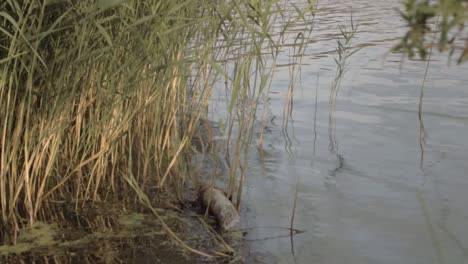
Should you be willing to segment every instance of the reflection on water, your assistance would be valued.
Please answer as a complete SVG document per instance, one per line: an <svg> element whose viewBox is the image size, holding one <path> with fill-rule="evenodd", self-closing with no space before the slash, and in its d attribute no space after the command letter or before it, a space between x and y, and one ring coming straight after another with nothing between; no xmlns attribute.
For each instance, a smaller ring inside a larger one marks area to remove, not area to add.
<svg viewBox="0 0 468 264"><path fill-rule="evenodd" d="M388 52L405 30L404 25L394 9L400 6L399 0L355 1L339 1L326 0L318 2L320 10L315 19L316 24L305 53L301 76L295 91L292 118L288 122L287 132L283 130L281 121L270 124L263 140L264 154L261 160L259 153L252 153L245 201L250 208L245 226L254 228L249 230L246 238L252 242L251 253L264 263L428 263L468 263L468 191L468 165L466 161L468 156L468 65L455 66L447 62L446 54L434 54L429 63L404 59L402 55ZM361 49L349 59L335 104L335 128L336 148L332 153L329 149L328 99L336 68L333 58L339 31L337 25L349 25L351 11L355 23L360 24L352 45ZM272 119L282 119L290 75L286 66L277 69L268 107ZM427 65L429 70L424 85L423 118L426 133L425 142L420 149L418 106L420 91ZM289 228L298 179L294 227L305 232L294 236L291 242ZM286 65L292 61L291 54L283 54L278 63ZM422 149L425 158L421 164ZM294 258L291 252L294 241Z"/></svg>

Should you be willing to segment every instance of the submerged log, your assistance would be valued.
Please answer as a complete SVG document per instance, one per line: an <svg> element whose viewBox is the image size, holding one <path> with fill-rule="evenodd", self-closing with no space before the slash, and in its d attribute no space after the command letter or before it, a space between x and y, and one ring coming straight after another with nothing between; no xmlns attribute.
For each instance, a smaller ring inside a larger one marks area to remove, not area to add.
<svg viewBox="0 0 468 264"><path fill-rule="evenodd" d="M200 191L199 193L201 202L204 208L209 210L212 215L215 216L219 224L223 230L229 230L236 226L239 222L239 215L236 209L230 200L226 196L224 192L220 189L212 185L205 184L200 187Z"/></svg>

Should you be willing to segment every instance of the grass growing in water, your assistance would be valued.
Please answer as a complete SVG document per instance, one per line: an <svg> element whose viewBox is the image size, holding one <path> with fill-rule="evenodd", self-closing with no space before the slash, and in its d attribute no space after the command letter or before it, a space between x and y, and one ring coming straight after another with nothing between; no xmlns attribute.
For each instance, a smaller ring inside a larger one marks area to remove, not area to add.
<svg viewBox="0 0 468 264"><path fill-rule="evenodd" d="M230 116L229 127L238 122L240 126L235 154L231 163L230 194L237 192L237 205L240 205L248 151L245 146L252 143L252 129L257 103L263 94L270 72L266 71L262 51L278 49L271 27L283 10L277 1L181 1L110 0L60 1L7 0L0 3L0 237L3 243L15 243L19 230L40 220L46 221L56 217L53 204L59 202L72 202L76 210L87 206L89 202L141 200L148 207L147 190L156 188L158 193L171 188L179 199L185 183L189 180L185 154L190 150L191 138L197 130L197 124L206 111L212 90L219 78L224 77L232 86L232 97L229 107ZM223 69L222 63L231 58L235 66L231 73ZM235 172L240 165L242 145L245 149L243 170L240 176Z"/></svg>

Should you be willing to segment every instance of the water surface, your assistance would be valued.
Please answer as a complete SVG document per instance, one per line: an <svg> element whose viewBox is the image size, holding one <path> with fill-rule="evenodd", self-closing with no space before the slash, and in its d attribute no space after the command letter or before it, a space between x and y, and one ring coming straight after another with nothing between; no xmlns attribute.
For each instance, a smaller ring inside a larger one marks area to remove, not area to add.
<svg viewBox="0 0 468 264"><path fill-rule="evenodd" d="M282 126L283 111L290 77L286 67L277 70L268 107L272 120L263 142L264 154L263 160L257 151L252 153L247 181L246 201L249 208L244 226L255 227L245 238L252 241L251 253L262 263L327 263L332 264L389 263L468 263L468 159L468 64L458 66L447 61L447 54L433 54L429 63L405 58L401 54L388 52L407 29L394 9L402 7L399 0L355 1L325 0L318 3L321 10L315 18L316 25L310 39L303 62L301 80L296 87L292 117L285 132ZM335 103L336 110L334 114L335 130L331 138L329 132L329 93L336 71L335 56L336 40L340 37L338 25L349 25L351 12L355 23L360 25L352 46L363 48L350 57ZM418 105L426 69L427 74L424 84L422 121L425 129L425 142L421 143ZM289 227L296 190L297 198L294 227L306 231L291 238L288 230L282 227ZM278 63L288 64L293 59L285 52ZM335 142L335 148L330 150L330 139Z"/></svg>

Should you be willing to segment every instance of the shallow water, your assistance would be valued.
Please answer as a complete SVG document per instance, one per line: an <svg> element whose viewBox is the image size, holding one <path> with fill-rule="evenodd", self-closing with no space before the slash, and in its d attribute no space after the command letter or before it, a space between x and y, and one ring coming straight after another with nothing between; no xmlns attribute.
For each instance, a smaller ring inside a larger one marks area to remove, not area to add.
<svg viewBox="0 0 468 264"><path fill-rule="evenodd" d="M296 87L292 118L285 133L281 124L290 75L286 67L277 70L268 107L272 119L277 121L270 124L264 140L264 159L257 151L251 154L245 202L249 208L244 226L253 228L246 237L251 243L251 253L262 263L350 263L354 264L367 263L468 263L468 162L468 63L460 66L448 62L446 54L433 54L429 63L405 58L400 54L389 52L406 30L395 9L402 6L398 0L352 1L325 0L319 2L320 11L316 17L316 25L310 39L303 62L301 80ZM352 42L353 46L363 48L349 58L335 104L335 133L329 138L329 94L337 66L334 61L336 40L339 36L338 25L349 25L351 11L359 30ZM424 86L423 109L423 122L426 133L425 142L420 146L420 126L418 116L418 104L426 67L428 71ZM305 231L290 238L288 228L290 224L296 190L298 195L293 227ZM291 63L290 54L283 53L278 63ZM330 151L329 144L331 139L336 142L335 149Z"/></svg>

